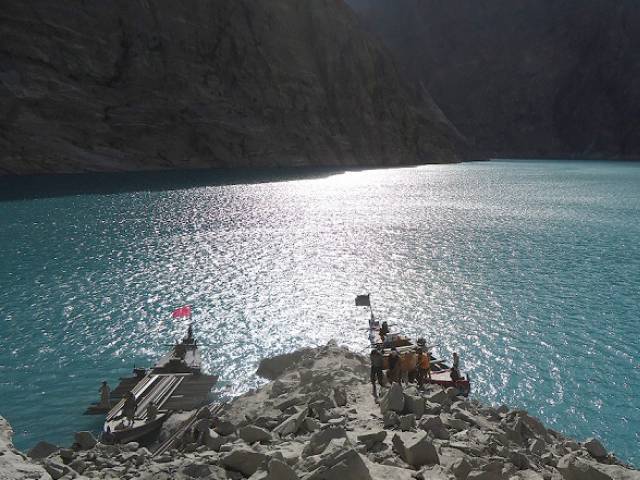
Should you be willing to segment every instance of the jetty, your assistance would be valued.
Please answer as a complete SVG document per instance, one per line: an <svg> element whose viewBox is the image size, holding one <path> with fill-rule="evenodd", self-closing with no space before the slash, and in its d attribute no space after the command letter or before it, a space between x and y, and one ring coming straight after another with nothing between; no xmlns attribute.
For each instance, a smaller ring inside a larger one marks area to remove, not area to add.
<svg viewBox="0 0 640 480"><path fill-rule="evenodd" d="M134 368L134 376L122 379L109 398L115 401L114 406L107 411L102 437L105 442L124 443L134 441L144 442L153 439L166 419L174 412L194 410L208 403L210 391L217 381L217 376L203 373L201 369L201 360L196 342L190 325L186 336L180 341L175 343L170 350L150 369ZM91 414L105 413L104 405L92 404L86 413Z"/></svg>

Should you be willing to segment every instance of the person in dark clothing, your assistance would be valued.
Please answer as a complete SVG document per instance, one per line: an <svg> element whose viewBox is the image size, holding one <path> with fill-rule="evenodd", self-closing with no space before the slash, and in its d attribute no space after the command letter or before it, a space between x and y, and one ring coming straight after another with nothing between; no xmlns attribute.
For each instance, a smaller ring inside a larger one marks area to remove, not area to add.
<svg viewBox="0 0 640 480"><path fill-rule="evenodd" d="M389 357L389 373L390 381L400 383L400 357L399 353L394 346L391 350Z"/></svg>
<svg viewBox="0 0 640 480"><path fill-rule="evenodd" d="M388 324L386 321L383 321L381 327L379 331L380 336L382 341L385 341L385 337L387 336L390 331Z"/></svg>
<svg viewBox="0 0 640 480"><path fill-rule="evenodd" d="M134 423L137 406L137 402L135 397L132 392L128 392L126 395L123 407L123 416L132 424Z"/></svg>
<svg viewBox="0 0 640 480"><path fill-rule="evenodd" d="M371 363L371 368L370 379L372 386L373 396L377 398L377 393L376 380L382 388L384 385L383 370L383 364L384 360L383 353L381 345L376 345L375 349L372 350L370 355Z"/></svg>

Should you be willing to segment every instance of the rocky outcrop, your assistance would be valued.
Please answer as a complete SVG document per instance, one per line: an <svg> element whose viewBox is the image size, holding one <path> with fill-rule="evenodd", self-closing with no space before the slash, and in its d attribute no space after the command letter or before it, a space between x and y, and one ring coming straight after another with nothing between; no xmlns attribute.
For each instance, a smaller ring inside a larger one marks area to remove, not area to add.
<svg viewBox="0 0 640 480"><path fill-rule="evenodd" d="M381 37L396 57L406 78L427 88L446 116L473 143L476 155L522 157L569 157L640 158L640 82L640 58L635 47L640 40L640 12L635 1L579 0L492 0L479 2L475 0L348 0L369 28Z"/></svg>
<svg viewBox="0 0 640 480"><path fill-rule="evenodd" d="M396 399L404 396L405 402L390 402L398 412L384 406L372 396L367 376L367 359L333 344L280 358L281 374L269 384L235 399L215 418L201 418L197 434L206 428L211 437L185 432L177 449L154 458L136 443L114 446L98 443L91 450L63 449L40 461L54 478L73 478L79 475L94 479L131 478L162 480L192 478L270 480L537 480L640 480L640 472L622 464L594 438L581 444L545 427L541 421L522 410L511 410L504 406L494 408L457 395L455 389L442 390L433 386L421 391L414 387L385 389L385 394ZM385 425L387 414L413 418L413 425L404 432L399 424ZM338 406L334 392L343 390L346 404ZM418 403L429 404L429 413L419 413ZM218 439L213 448L209 443L212 438ZM434 413L437 404L441 413Z"/></svg>
<svg viewBox="0 0 640 480"><path fill-rule="evenodd" d="M0 480L24 480L28 479L51 480L51 477L43 467L30 461L25 455L15 449L12 442L13 432L8 422L2 417L0 417ZM37 451L43 453L45 449L41 448Z"/></svg>
<svg viewBox="0 0 640 480"><path fill-rule="evenodd" d="M273 0L262 2L247 0L189 0L182 2L119 1L62 3L41 0L26 2L6 2L0 12L0 173L11 174L205 167L333 165L389 165L455 161L452 145L457 135L425 91L417 95L406 89L385 49L365 31L342 0Z"/></svg>

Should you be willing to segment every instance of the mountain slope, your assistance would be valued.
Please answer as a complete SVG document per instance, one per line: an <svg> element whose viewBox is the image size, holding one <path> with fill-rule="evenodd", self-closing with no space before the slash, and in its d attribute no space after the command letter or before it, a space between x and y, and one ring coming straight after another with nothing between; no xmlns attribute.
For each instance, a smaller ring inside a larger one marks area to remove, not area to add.
<svg viewBox="0 0 640 480"><path fill-rule="evenodd" d="M363 30L349 8L340 0L254 2L250 0L188 0L184 2L149 2L142 0L116 0L112 2L4 2L0 17L0 171L6 174L171 168L298 165L391 165L409 163L455 161L452 144L457 135L434 105L406 89L386 51Z"/></svg>
<svg viewBox="0 0 640 480"><path fill-rule="evenodd" d="M424 84L447 116L466 137L475 142L476 151L484 155L511 156L640 157L640 71L640 7L632 0L609 1L605 0L447 0L349 0L369 29L377 33L395 55L407 79Z"/></svg>

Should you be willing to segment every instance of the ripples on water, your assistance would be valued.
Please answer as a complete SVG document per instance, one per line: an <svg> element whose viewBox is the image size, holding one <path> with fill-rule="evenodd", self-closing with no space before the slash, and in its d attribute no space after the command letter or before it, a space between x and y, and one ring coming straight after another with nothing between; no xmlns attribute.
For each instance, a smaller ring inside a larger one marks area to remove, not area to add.
<svg viewBox="0 0 640 480"><path fill-rule="evenodd" d="M445 357L457 349L474 382L474 395L487 402L524 407L557 429L581 439L595 434L627 461L640 461L640 390L638 302L640 295L640 165L634 164L579 162L493 162L354 172L301 179L224 185L224 178L214 186L168 189L176 173L161 174L167 188L155 185L155 191L72 195L0 203L0 322L0 412L14 424L16 445L26 448L42 438L69 444L72 431L100 426L98 418L80 416L85 406L98 397L99 382L105 378L113 386L135 363L146 366L165 350L164 343L183 334L186 324L170 319L171 308L187 303L194 304L197 336L210 347L203 350L206 366L222 376L216 395L237 394L260 383L254 374L259 358L335 339L359 351L365 346L366 314L352 306L355 294L371 291L377 317L401 324L404 330L442 344ZM115 185L124 175L107 179Z"/></svg>

